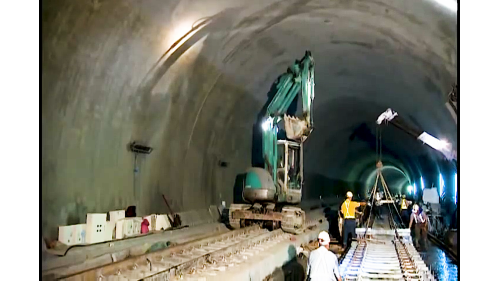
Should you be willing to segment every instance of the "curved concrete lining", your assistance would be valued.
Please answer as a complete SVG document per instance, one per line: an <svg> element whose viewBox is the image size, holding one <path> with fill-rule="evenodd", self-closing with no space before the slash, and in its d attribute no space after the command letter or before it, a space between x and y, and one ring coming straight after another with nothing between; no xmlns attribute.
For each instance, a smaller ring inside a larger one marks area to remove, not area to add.
<svg viewBox="0 0 500 281"><path fill-rule="evenodd" d="M446 96L456 79L456 14L429 0L378 0L352 1L336 0L246 1L242 0L102 1L53 1L42 1L42 226L45 237L57 237L57 226L84 222L86 213L107 211L137 204L139 215L167 212L161 194L165 194L174 211L186 211L232 201L235 178L252 164L252 127L267 98L267 93L273 82L296 59L301 58L305 50L311 50L316 62L316 97L314 105L315 131L306 144L305 154L306 176L305 199L361 186L351 172L361 175L364 168L357 165L373 158L374 121L388 106L430 133L456 143L455 121L445 106ZM386 157L399 160L414 180L420 178L421 166L435 166L439 155L394 128L388 127L384 130L383 143ZM134 155L126 149L131 140L153 147L151 155L140 155L134 169ZM168 52L169 48L199 20L215 16Z"/></svg>

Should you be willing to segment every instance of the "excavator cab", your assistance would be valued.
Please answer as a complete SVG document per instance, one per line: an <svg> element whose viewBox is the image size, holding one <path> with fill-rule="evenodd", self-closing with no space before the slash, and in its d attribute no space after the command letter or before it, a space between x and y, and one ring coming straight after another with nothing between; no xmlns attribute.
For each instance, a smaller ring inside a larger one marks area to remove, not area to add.
<svg viewBox="0 0 500 281"><path fill-rule="evenodd" d="M259 168L251 168L246 172L245 185L243 192L243 197L245 201L252 204L256 202L265 203L285 203L296 204L300 203L301 197L303 178L302 144L293 141L283 140L277 140L277 156L276 179L276 185L271 176L265 169Z"/></svg>
<svg viewBox="0 0 500 281"><path fill-rule="evenodd" d="M285 202L293 204L299 203L301 199L302 184L303 184L302 148L301 144L293 141L283 140L277 140L278 149L279 165L277 171L277 179L278 185L277 196L278 194L277 202Z"/></svg>

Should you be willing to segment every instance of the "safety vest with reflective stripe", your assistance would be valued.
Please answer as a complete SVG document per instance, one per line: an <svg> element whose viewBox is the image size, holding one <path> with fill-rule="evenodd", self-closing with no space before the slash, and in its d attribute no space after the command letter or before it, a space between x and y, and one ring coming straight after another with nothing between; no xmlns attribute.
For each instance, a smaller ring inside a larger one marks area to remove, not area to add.
<svg viewBox="0 0 500 281"><path fill-rule="evenodd" d="M344 217L344 219L354 219L355 217L355 209L360 206L360 203L358 202L352 201L348 199L344 201L341 207L341 211Z"/></svg>
<svg viewBox="0 0 500 281"><path fill-rule="evenodd" d="M412 219L416 221L415 222L420 224L421 223L425 223L427 218L425 214L422 211L421 213L417 215L418 214L412 213Z"/></svg>
<svg viewBox="0 0 500 281"><path fill-rule="evenodd" d="M401 208L402 209L407 209L407 207L408 207L406 203L406 199L402 199Z"/></svg>

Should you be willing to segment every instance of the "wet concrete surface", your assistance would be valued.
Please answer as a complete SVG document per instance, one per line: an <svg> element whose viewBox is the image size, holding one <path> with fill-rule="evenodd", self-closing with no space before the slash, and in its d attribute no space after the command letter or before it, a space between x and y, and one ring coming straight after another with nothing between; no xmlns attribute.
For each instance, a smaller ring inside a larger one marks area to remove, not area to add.
<svg viewBox="0 0 500 281"><path fill-rule="evenodd" d="M434 273L437 280L442 281L447 281L458 280L458 265L443 250L438 246L430 242L427 249L423 248L418 250L422 258L428 266Z"/></svg>
<svg viewBox="0 0 500 281"><path fill-rule="evenodd" d="M422 258L431 270L434 272L436 280L441 281L451 281L458 280L458 265L442 250L436 245L430 242L429 241L428 250L420 249L419 252ZM289 262L280 269L277 270L265 280L281 281L288 280L305 280L306 273L307 259L300 257Z"/></svg>
<svg viewBox="0 0 500 281"><path fill-rule="evenodd" d="M429 268L435 273L435 277L440 281L447 281L458 280L458 266L456 262L444 251L437 245L428 240L428 248L422 247L417 249L420 254L422 258ZM380 218L375 218L372 222L372 228L389 229L390 225L388 220L389 216L387 208L382 208ZM414 240L414 234L412 230L412 236ZM420 245L424 245L421 242Z"/></svg>
<svg viewBox="0 0 500 281"><path fill-rule="evenodd" d="M423 247L418 250L422 258L427 265L434 273L436 280L443 281L449 281L458 280L458 266L456 262L441 249L438 245L434 244L430 241L428 241L428 248ZM291 261L279 269L278 269L270 276L266 280L280 281L285 280L304 280L306 272L307 258L299 257ZM380 217L371 221L371 227L381 229L390 229L389 219L389 215L386 208L384 208L381 213ZM339 249L334 246L334 252L340 254ZM333 221L329 221L331 226ZM413 232L411 237L414 237Z"/></svg>

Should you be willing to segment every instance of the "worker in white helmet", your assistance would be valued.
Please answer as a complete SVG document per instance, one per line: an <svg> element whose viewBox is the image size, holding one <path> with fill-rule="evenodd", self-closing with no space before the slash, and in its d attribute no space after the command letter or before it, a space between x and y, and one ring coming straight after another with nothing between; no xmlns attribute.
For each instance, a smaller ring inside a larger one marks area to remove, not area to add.
<svg viewBox="0 0 500 281"><path fill-rule="evenodd" d="M353 193L349 191L346 193L347 199L342 203L341 208L341 213L344 221L342 229L343 229L343 248L347 247L349 235L353 238L355 237L356 220L355 216L356 212L356 208L367 204L364 202L358 202L352 201Z"/></svg>
<svg viewBox="0 0 500 281"><path fill-rule="evenodd" d="M409 227L411 229L414 220L415 222L415 245L418 249L420 247L419 245L420 239L421 237L426 247L428 246L427 237L428 218L423 210L420 210L419 206L416 204L413 205L412 213L410 218Z"/></svg>
<svg viewBox="0 0 500 281"><path fill-rule="evenodd" d="M335 281L335 280L342 281L341 277L337 257L333 252L329 251L330 237L327 231L321 231L318 236L319 248L311 252L308 260L307 267L307 274L308 280L315 281L322 280Z"/></svg>

